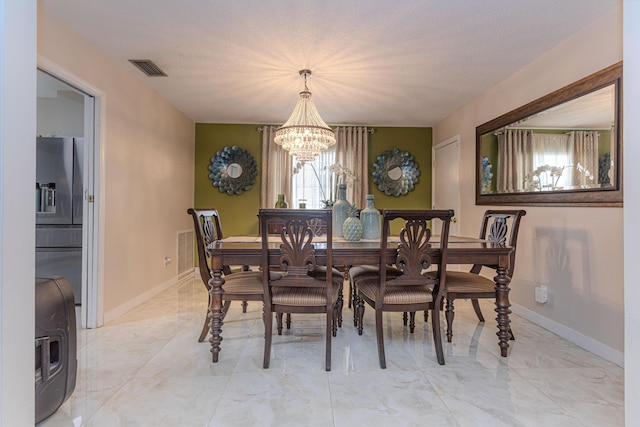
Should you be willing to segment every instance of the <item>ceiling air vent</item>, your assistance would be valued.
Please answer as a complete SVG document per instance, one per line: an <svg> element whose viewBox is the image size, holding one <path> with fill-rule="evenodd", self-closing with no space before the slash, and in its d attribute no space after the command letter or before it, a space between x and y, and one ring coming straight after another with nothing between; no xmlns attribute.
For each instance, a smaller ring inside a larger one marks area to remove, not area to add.
<svg viewBox="0 0 640 427"><path fill-rule="evenodd" d="M159 67L150 60L146 59L133 59L128 61L138 68L146 75L149 77L156 77L167 76Z"/></svg>

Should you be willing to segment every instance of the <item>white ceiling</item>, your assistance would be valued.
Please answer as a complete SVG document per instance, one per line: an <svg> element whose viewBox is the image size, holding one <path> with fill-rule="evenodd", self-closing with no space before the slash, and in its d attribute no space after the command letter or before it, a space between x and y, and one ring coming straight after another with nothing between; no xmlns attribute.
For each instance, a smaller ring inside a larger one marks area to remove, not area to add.
<svg viewBox="0 0 640 427"><path fill-rule="evenodd" d="M432 126L613 8L619 0L301 0L297 1L259 0L40 0L44 7L148 85L196 122L219 123L284 123L291 113L304 83L297 70L308 68L313 72L307 83L322 117L329 125ZM130 63L128 59L152 59L169 77L148 78Z"/></svg>

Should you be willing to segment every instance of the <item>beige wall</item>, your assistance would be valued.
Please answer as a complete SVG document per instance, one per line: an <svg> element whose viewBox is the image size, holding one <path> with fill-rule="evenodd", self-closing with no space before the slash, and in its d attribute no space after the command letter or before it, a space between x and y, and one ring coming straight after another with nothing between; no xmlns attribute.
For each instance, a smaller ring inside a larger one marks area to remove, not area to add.
<svg viewBox="0 0 640 427"><path fill-rule="evenodd" d="M99 211L102 231L99 273L103 294L105 318L110 318L131 307L132 301L143 301L145 295L174 280L176 275L176 231L192 229L186 210L193 202L194 171L194 123L132 75L131 71L116 63L40 8L38 19L38 43L39 63L51 62L102 92L105 110L102 123L100 147L101 164ZM162 268L164 256L171 256L175 261L166 268Z"/></svg>
<svg viewBox="0 0 640 427"><path fill-rule="evenodd" d="M611 360L621 364L624 339L623 316L623 208L528 207L521 226L517 257L517 266L512 283L511 301L515 311ZM481 214L489 207L475 205L475 127L572 82L622 60L622 5L511 76L434 127L434 145L456 135L461 135L461 233L467 235L477 235ZM534 302L534 287L538 284L548 285L550 301L544 305Z"/></svg>

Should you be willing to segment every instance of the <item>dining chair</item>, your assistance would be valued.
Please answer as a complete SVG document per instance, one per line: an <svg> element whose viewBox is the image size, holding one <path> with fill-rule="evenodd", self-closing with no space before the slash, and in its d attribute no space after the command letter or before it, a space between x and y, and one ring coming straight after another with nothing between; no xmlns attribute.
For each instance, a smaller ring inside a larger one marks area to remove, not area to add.
<svg viewBox="0 0 640 427"><path fill-rule="evenodd" d="M452 341L452 326L454 318L454 300L462 298L471 300L475 312L480 322L485 322L477 299L485 298L496 299L496 285L493 279L479 275L483 267L490 268L493 272L497 269L497 265L483 264L474 264L469 272L448 271L445 291L446 303L445 316L447 323L446 335L448 343ZM486 240L492 244L501 245L507 245L513 248L507 273L509 278L513 278L518 232L521 218L526 215L526 210L487 210L484 214L479 235L480 239ZM509 326L510 340L515 338ZM428 272L427 277L433 277L434 273Z"/></svg>
<svg viewBox="0 0 640 427"><path fill-rule="evenodd" d="M433 336L438 364L445 365L440 328L440 312L447 278L446 266L450 221L454 214L453 210L382 210L382 230L380 242L380 257L377 275L366 275L354 282L356 297L354 304L358 334L362 336L365 302L375 310L376 335L380 368L386 369L382 318L383 312L414 312L424 310L432 310L432 322ZM388 249L388 238L390 225L393 220L404 220L404 225L400 232L400 242L397 246L397 251L390 253ZM432 240L432 224L440 222L440 236L436 241ZM387 265L394 265L402 274L388 278ZM432 266L438 267L433 278L422 275L423 270ZM433 250L434 245L440 250L435 254Z"/></svg>
<svg viewBox="0 0 640 427"><path fill-rule="evenodd" d="M247 266L242 266L240 270L233 270L226 264L223 268L224 277L223 294L222 298L224 302L222 316L224 318L232 301L242 301L242 309L246 314L247 301L263 301L262 273L258 271L250 271ZM200 276L209 294L211 287L209 283L212 277L210 259L206 249L207 245L216 240L221 240L223 237L219 212L215 209L201 209L189 208L187 211L193 218L198 256ZM198 342L203 342L209 331L208 309ZM211 295L207 307L211 304ZM277 277L276 272L271 273Z"/></svg>
<svg viewBox="0 0 640 427"><path fill-rule="evenodd" d="M355 265L353 266L348 266L347 273L347 278L349 285L349 293L348 308L355 306L354 302L356 297L354 284L355 280L360 280L368 276L377 276L379 270L377 265ZM387 278L391 278L393 276L397 276L401 274L400 270L390 265L386 266L387 274ZM354 312L354 326L358 326L356 324L355 311ZM383 210L378 209L381 215Z"/></svg>
<svg viewBox="0 0 640 427"><path fill-rule="evenodd" d="M265 330L265 342L263 368L269 368L272 339L272 322L274 313L281 319L283 313L326 313L325 369L331 371L331 337L336 336L342 303L341 295L344 278L342 274L332 267L332 217L331 210L291 209L260 209L259 215L262 244L262 264L265 310L264 318ZM268 273L273 262L269 260L269 250L275 246L281 250L277 264L283 274L278 277L270 277ZM316 255L316 249L321 246L326 248L326 254L322 258ZM278 234L270 234L268 230L273 230L272 224L278 224ZM317 235L318 229L327 230L323 237ZM318 228L318 221L322 222L322 227Z"/></svg>

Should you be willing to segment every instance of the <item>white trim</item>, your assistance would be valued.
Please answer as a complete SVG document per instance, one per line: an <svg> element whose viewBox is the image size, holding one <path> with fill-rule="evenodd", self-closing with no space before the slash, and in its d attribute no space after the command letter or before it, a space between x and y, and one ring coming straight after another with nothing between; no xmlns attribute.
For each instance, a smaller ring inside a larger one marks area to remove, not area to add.
<svg viewBox="0 0 640 427"><path fill-rule="evenodd" d="M93 328L101 326L104 322L103 316L104 306L104 273L103 269L104 261L104 199L103 192L99 190L104 179L104 147L106 123L106 94L99 89L42 55L38 53L37 64L38 68L73 86L94 98L93 135L85 136L88 141L93 139L93 181L91 186L94 199L94 203L88 205L93 208L91 213L85 213L85 218L93 218L93 223L90 227L92 235L87 238L88 245L86 249L87 255L87 287L84 291L82 311L82 323L84 327ZM89 118L85 117L85 122Z"/></svg>
<svg viewBox="0 0 640 427"><path fill-rule="evenodd" d="M461 137L459 134L439 143L434 146L433 147L434 150L453 143L458 142L460 141Z"/></svg>
<svg viewBox="0 0 640 427"><path fill-rule="evenodd" d="M624 11L623 24L622 22L624 52L623 113L628 119L623 124L623 140L627 141L621 161L624 171L623 183L624 191L624 252L624 326L625 376L624 380L625 412L626 425L631 426L640 422L640 407L637 403L640 399L640 313L638 309L640 302L640 289L637 284L640 279L640 264L638 260L638 240L640 236L640 225L637 219L640 214L640 188L637 184L640 179L640 170L637 166L640 156L640 146L635 141L640 133L640 122L636 119L640 114L640 28L637 24L640 20L640 2L633 0L624 0L622 7Z"/></svg>
<svg viewBox="0 0 640 427"><path fill-rule="evenodd" d="M35 179L36 133L36 74L35 53L37 46L37 2L33 0L0 0L0 427L34 426L34 365L35 289L33 285L35 274L35 198L33 194L33 183Z"/></svg>
<svg viewBox="0 0 640 427"><path fill-rule="evenodd" d="M37 62L37 66L47 72L63 80L67 83L93 96L99 97L105 95L103 91L99 89L72 73L60 66L56 63L41 54L38 54Z"/></svg>
<svg viewBox="0 0 640 427"><path fill-rule="evenodd" d="M195 270L180 277L176 276L160 284L137 296L129 300L123 304L109 311L104 313L104 322L105 324L112 321L144 303L173 286L193 280L195 276Z"/></svg>
<svg viewBox="0 0 640 427"><path fill-rule="evenodd" d="M543 316L517 304L513 304L511 308L514 313L533 323L546 329L596 355L621 367L624 367L624 353L593 339L564 325L549 319Z"/></svg>

